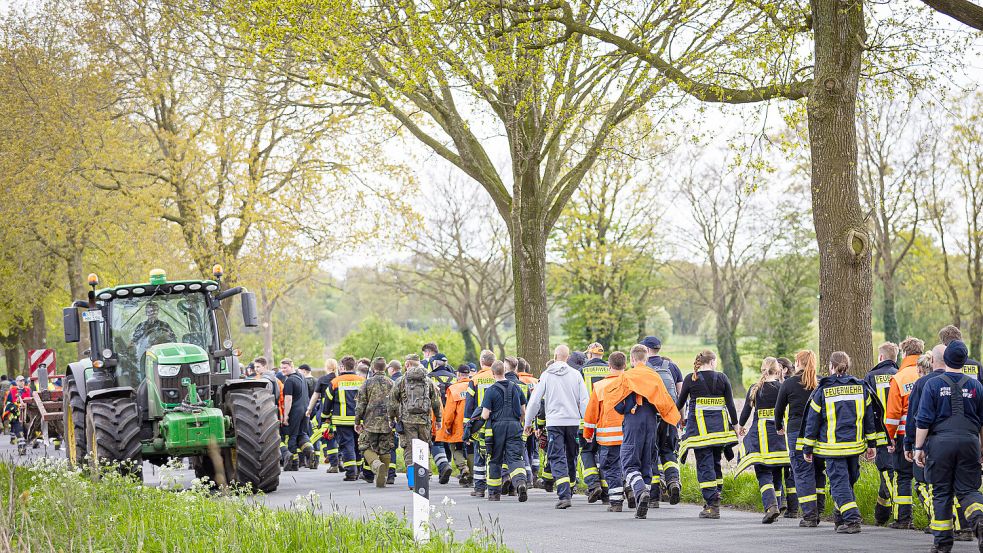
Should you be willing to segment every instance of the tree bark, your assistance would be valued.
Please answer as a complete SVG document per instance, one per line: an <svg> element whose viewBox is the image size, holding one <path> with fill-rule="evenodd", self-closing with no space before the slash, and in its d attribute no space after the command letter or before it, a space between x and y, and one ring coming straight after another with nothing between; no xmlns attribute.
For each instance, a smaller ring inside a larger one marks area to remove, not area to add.
<svg viewBox="0 0 983 553"><path fill-rule="evenodd" d="M548 304L546 289L546 251L547 233L542 222L543 217L535 207L533 197L515 194L512 213L511 235L517 348L518 354L529 362L534 374L538 375L546 368L549 346Z"/></svg>
<svg viewBox="0 0 983 553"><path fill-rule="evenodd" d="M717 310L716 321L716 339L720 362L721 370L729 379L735 391L743 390L743 366L737 349L735 329L731 329L725 311Z"/></svg>
<svg viewBox="0 0 983 553"><path fill-rule="evenodd" d="M478 363L478 355L473 335L469 327L459 327L461 328L460 332L463 340L465 349L464 358L465 363Z"/></svg>
<svg viewBox="0 0 983 553"><path fill-rule="evenodd" d="M865 36L863 2L844 3L838 0L812 0L815 41L815 81L807 105L812 164L811 184L813 213L820 258L820 289L819 318L821 363L825 366L832 351L845 351L853 361L852 372L860 375L873 365L871 317L872 274L870 239L860 204L857 179L858 154L856 124L857 94Z"/></svg>
<svg viewBox="0 0 983 553"><path fill-rule="evenodd" d="M976 359L980 358L981 339L983 339L983 279L978 278L972 285L972 300L969 330L969 348L971 356Z"/></svg>

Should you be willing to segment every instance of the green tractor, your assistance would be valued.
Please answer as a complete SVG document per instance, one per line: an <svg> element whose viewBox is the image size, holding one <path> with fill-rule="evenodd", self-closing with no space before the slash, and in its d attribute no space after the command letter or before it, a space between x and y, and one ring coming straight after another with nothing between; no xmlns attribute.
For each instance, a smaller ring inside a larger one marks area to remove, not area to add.
<svg viewBox="0 0 983 553"><path fill-rule="evenodd" d="M258 326L255 296L240 287L221 290L222 267L214 267L214 280L168 281L163 270L151 270L149 282L98 289L97 275L89 275L89 297L63 310L65 340L71 343L80 340L81 321L87 324L92 345L86 357L69 365L63 386L65 443L68 460L75 465L87 455L90 463L114 462L132 473L142 474L143 460L160 466L172 458L189 457L198 477L208 476L213 482L239 485L255 491L272 492L278 487L280 471L279 424L277 408L266 380L245 380L232 342L223 303L240 294L244 326Z"/></svg>

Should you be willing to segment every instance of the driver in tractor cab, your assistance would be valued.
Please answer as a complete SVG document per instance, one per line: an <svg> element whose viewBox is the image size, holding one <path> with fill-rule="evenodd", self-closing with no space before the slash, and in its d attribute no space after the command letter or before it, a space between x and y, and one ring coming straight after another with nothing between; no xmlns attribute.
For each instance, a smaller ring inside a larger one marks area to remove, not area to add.
<svg viewBox="0 0 983 553"><path fill-rule="evenodd" d="M171 326L158 318L159 312L159 305L155 302L149 302L145 307L145 311L146 319L137 326L134 332L133 339L134 343L139 343L145 339L149 339L146 345L147 347L158 344L164 343L175 342L177 338Z"/></svg>

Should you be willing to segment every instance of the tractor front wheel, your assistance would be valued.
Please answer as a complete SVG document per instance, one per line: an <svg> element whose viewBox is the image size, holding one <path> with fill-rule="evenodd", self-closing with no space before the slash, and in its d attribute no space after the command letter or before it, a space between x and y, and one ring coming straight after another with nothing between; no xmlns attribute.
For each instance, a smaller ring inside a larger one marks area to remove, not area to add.
<svg viewBox="0 0 983 553"><path fill-rule="evenodd" d="M280 469L280 449L279 423L275 407L267 390L258 387L231 391L226 397L226 410L232 419L236 442L236 447L223 456L230 462L231 472L236 482L253 490L268 493L275 491L279 485Z"/></svg>
<svg viewBox="0 0 983 553"><path fill-rule="evenodd" d="M63 419L65 448L67 458L73 467L79 466L79 461L87 452L85 420L86 420L85 403L73 378L68 378L63 395Z"/></svg>
<svg viewBox="0 0 983 553"><path fill-rule="evenodd" d="M142 477L142 462L140 432L140 422L137 404L132 398L94 399L87 404L86 415L86 434L89 448L90 462L95 469L102 462L118 463L121 473Z"/></svg>

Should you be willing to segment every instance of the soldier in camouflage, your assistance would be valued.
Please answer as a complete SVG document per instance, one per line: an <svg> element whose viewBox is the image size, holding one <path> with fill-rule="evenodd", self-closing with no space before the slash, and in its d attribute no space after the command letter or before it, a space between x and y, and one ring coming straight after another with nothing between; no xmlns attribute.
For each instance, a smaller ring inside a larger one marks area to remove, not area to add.
<svg viewBox="0 0 983 553"><path fill-rule="evenodd" d="M404 460L407 467L412 468L412 439L419 439L432 446L432 420L440 429L442 418L442 408L438 389L428 377L426 371L421 365L418 355L413 354L406 357L405 374L396 383L389 395L388 416L396 422L396 430L399 436L400 444L404 451Z"/></svg>
<svg viewBox="0 0 983 553"><path fill-rule="evenodd" d="M371 467L377 487L385 487L390 463L394 461L389 453L394 449L394 437L391 425L391 419L387 412L389 397L394 384L386 373L386 360L380 357L372 362L371 375L358 390L357 394L355 420L355 430L359 433L358 446L366 463Z"/></svg>

